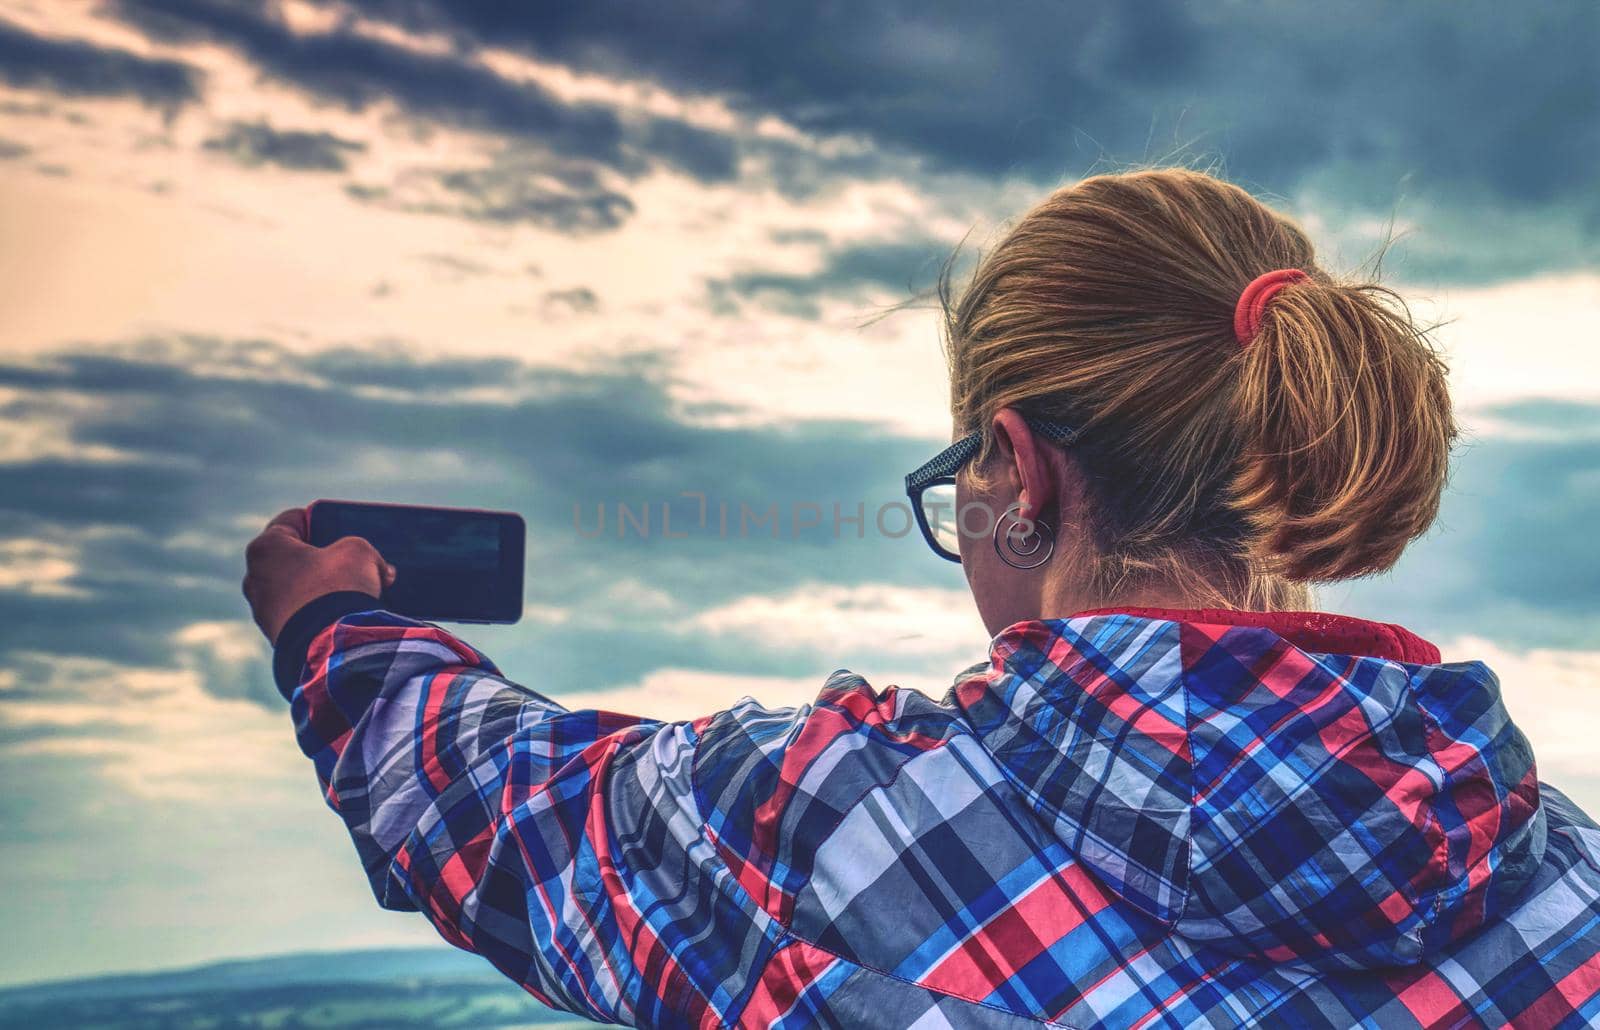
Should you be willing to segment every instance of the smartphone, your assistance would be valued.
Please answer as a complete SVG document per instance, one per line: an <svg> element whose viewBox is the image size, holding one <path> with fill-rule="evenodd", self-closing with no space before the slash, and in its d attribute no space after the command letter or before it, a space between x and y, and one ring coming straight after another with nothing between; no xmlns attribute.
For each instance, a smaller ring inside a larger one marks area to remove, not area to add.
<svg viewBox="0 0 1600 1030"><path fill-rule="evenodd" d="M515 623L522 612L526 526L522 517L512 512L319 499L307 508L307 534L311 544L322 547L348 535L367 539L397 571L396 581L380 597L384 609L419 620L477 623Z"/></svg>

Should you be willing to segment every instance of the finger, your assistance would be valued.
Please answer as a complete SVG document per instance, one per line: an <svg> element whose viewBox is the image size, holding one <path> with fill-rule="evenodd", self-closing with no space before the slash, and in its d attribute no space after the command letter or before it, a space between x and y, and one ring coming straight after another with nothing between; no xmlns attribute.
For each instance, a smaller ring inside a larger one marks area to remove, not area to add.
<svg viewBox="0 0 1600 1030"><path fill-rule="evenodd" d="M303 541L307 539L306 528L306 513L304 508L291 508L283 511L269 520L263 532L287 532L292 534L295 538Z"/></svg>
<svg viewBox="0 0 1600 1030"><path fill-rule="evenodd" d="M385 587L385 574L388 564L372 543L362 537L348 536L335 541L326 548L327 552L337 556L339 565L363 578L370 577L366 592L379 596Z"/></svg>
<svg viewBox="0 0 1600 1030"><path fill-rule="evenodd" d="M247 567L252 567L262 562L276 560L286 553L301 549L310 549L311 546L284 528L270 526L246 544L245 555Z"/></svg>
<svg viewBox="0 0 1600 1030"><path fill-rule="evenodd" d="M369 564L374 566L381 579L382 571L387 563L375 546L367 539L357 536L345 536L328 545L328 550L340 555L344 560L352 564Z"/></svg>
<svg viewBox="0 0 1600 1030"><path fill-rule="evenodd" d="M356 535L346 535L337 539L327 546L329 550L369 553L373 555L379 554L376 548L367 538Z"/></svg>

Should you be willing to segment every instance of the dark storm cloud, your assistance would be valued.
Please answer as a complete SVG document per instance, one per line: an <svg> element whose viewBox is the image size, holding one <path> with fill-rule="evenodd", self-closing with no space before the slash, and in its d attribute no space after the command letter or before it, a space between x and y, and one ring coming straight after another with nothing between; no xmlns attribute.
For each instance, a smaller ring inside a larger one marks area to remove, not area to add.
<svg viewBox="0 0 1600 1030"><path fill-rule="evenodd" d="M335 9L450 39L453 50L423 53L340 27L304 35L290 30L269 6L225 0L118 0L112 9L156 38L177 43L210 40L233 47L267 74L352 108L390 100L409 116L500 133L512 146L544 148L546 168L518 159L443 174L423 199L392 183L352 183L351 196L404 208L577 231L611 230L631 215L626 181L651 168L668 167L710 184L742 176L800 199L854 177L917 174L908 167L1030 179L1042 188L1087 172L1174 161L1205 164L1266 195L1312 198L1332 231L1392 215L1423 230L1399 248L1391 265L1408 277L1478 282L1600 262L1600 9L1584 0L1545 4L1532 13L1484 0L1458 5L1195 5L1166 0L1144 3L883 4L807 7L760 4L507 4L492 0L359 0ZM533 83L508 79L474 58L484 45L513 50L583 71L721 99L750 116L775 114L804 129L862 145L825 152L785 140L723 134L669 118L628 116L599 103L568 103ZM1353 263L1369 257L1377 241L1359 240Z"/></svg>
<svg viewBox="0 0 1600 1030"><path fill-rule="evenodd" d="M348 183L345 191L354 199L396 208L499 223L528 223L572 234L617 229L634 211L626 184L655 168L668 168L708 183L729 181L737 170L739 145L727 136L661 115L626 117L604 103L563 101L535 82L503 76L477 60L474 46L450 52L424 52L355 32L345 23L329 31L292 31L273 6L229 0L115 0L106 7L159 42L180 45L208 42L231 47L265 75L302 89L318 100L361 111L377 104L393 104L405 118L498 134L507 144L486 164L455 169L403 172L397 181ZM17 30L0 30L0 72L15 83L71 93L121 91L173 102L195 98L194 77L179 63L146 61L120 52L40 39ZM236 123L206 144L248 165L266 164L302 170L342 171L356 143L316 130L282 130L258 123Z"/></svg>
<svg viewBox="0 0 1600 1030"><path fill-rule="evenodd" d="M671 401L666 362L644 355L594 373L540 369L506 360L423 360L397 352L343 350L302 357L264 344L237 345L194 339L130 348L59 353L42 362L0 364L0 381L13 395L0 409L0 430L46 418L66 421L61 443L89 452L0 465L0 539L40 540L73 553L78 569L56 596L0 590L0 654L21 650L84 655L146 666L174 663L173 634L193 622L242 618L238 588L243 544L267 515L322 495L514 508L530 522L530 602L570 612L560 627L531 622L490 636L502 653L578 677L568 685L629 682L667 664L771 674L795 670L783 658L727 640L686 640L674 630L692 614L753 592L780 594L806 581L930 583L948 571L924 559L918 540L858 539L852 526L836 541L830 525L794 534L795 504L874 508L899 496L899 477L937 447L855 422L722 430L688 422ZM740 531L741 503L761 516L777 504L780 522ZM617 503L651 520L647 538L634 526L619 536ZM707 494L709 526L694 532L700 503L683 492ZM732 515L726 537L716 529L717 507L726 502ZM671 504L675 539L663 537L665 504ZM216 663L188 652L190 666L214 670Z"/></svg>
<svg viewBox="0 0 1600 1030"><path fill-rule="evenodd" d="M365 143L341 138L326 132L275 128L263 121L232 123L225 132L205 142L206 149L226 154L238 163L247 166L271 165L291 170L337 172L345 170L347 156L364 151Z"/></svg>
<svg viewBox="0 0 1600 1030"><path fill-rule="evenodd" d="M154 106L175 107L195 99L200 78L199 72L178 61L146 58L120 49L102 47L78 40L47 38L29 33L21 28L0 20L0 79L15 87L48 89L67 96L132 96Z"/></svg>
<svg viewBox="0 0 1600 1030"><path fill-rule="evenodd" d="M489 2L438 4L369 0L358 7L411 28L455 31L464 39L520 46L543 57L625 78L650 77L691 93L723 94L750 110L777 113L805 128L823 132L867 132L879 141L951 158L953 163L996 171L1041 154L1039 137L1055 137L1092 118L1137 117L1142 131L1148 118L1098 81L1097 71L1137 64L1142 53L1127 21L1145 21L1166 35L1181 34L1181 19L1141 14L1101 19L1100 32L1086 33L1082 24L1064 34L1050 4L1029 4L941 10L920 3L834 6L705 4L653 9L622 3L509 6ZM1186 52L1174 46L1169 53L1151 54L1150 67L1167 67ZM1007 46L1013 28L1025 28L1028 37Z"/></svg>
<svg viewBox="0 0 1600 1030"><path fill-rule="evenodd" d="M324 98L358 109L389 100L407 114L455 126L474 127L537 143L570 162L589 162L625 175L635 175L660 162L708 182L732 178L736 153L731 139L670 118L653 117L636 126L626 123L612 108L599 103L565 102L534 82L507 78L473 59L472 47L452 53L424 53L341 29L303 34L291 30L268 6L227 0L117 0L113 9L154 37L174 42L212 41L233 47L268 74Z"/></svg>
<svg viewBox="0 0 1600 1030"><path fill-rule="evenodd" d="M729 137L668 118L652 118L642 132L642 146L664 163L703 182L710 183L732 180L737 172L737 147Z"/></svg>
<svg viewBox="0 0 1600 1030"><path fill-rule="evenodd" d="M845 178L888 175L887 155L907 155L935 170L1032 179L1043 188L1085 173L1173 161L1215 168L1259 194L1306 198L1332 235L1350 229L1348 265L1370 258L1380 242L1355 227L1392 217L1419 230L1394 248L1389 267L1412 281L1490 282L1562 268L1600 265L1600 5L1566 0L1528 10L1487 0L1455 5L1195 5L1169 0L1132 4L1101 0L1085 3L794 5L699 3L667 6L620 3L509 5L491 1L356 0L362 12L409 29L447 32L465 49L490 42L593 73L658 82L687 94L719 97L750 115L775 114L804 129L867 141L867 147L837 158L770 141L742 141L746 152L763 155L748 171L797 199Z"/></svg>
<svg viewBox="0 0 1600 1030"><path fill-rule="evenodd" d="M118 0L113 8L154 36L177 42L206 40L234 47L265 72L328 99L359 109L380 101L393 101L409 114L538 139L564 153L616 166L623 162L621 125L613 112L599 105L563 103L535 84L511 81L458 56L421 53L344 31L302 34L292 31L267 5L219 0Z"/></svg>
<svg viewBox="0 0 1600 1030"><path fill-rule="evenodd" d="M1305 172L1334 161L1375 162L1391 171L1480 186L1509 201L1541 202L1593 187L1600 157L1600 8L1582 0L1541 5L1534 11L1485 0L1455 5L1193 5L1170 0L1133 4L1104 0L1082 3L796 5L702 3L664 6L611 2L513 5L487 0L357 0L358 8L412 28L454 31L464 40L521 46L542 57L621 77L647 76L688 92L720 94L815 131L863 133L946 164L992 174L1026 168L1049 178L1093 160L1148 161L1191 142L1225 159L1231 173L1275 190L1293 186Z"/></svg>

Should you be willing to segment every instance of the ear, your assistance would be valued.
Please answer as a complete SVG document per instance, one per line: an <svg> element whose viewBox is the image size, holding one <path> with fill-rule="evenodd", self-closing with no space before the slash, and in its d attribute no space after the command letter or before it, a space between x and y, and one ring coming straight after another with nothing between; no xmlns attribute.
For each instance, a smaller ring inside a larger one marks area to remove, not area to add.
<svg viewBox="0 0 1600 1030"><path fill-rule="evenodd" d="M1061 474L1055 449L1045 446L1038 440L1020 413L1011 408L1005 408L996 413L991 426L998 452L998 459L1005 463L1005 473L1018 487L1019 518L1035 520L1055 506L1061 483Z"/></svg>

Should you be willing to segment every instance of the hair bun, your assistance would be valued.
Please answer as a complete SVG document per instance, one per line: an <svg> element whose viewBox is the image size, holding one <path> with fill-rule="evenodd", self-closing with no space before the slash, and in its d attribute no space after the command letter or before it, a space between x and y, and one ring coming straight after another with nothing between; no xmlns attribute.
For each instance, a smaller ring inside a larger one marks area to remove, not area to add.
<svg viewBox="0 0 1600 1030"><path fill-rule="evenodd" d="M1279 295L1261 320L1245 352L1236 408L1246 441L1233 491L1234 502L1254 531L1253 557L1268 569L1300 582L1339 580L1379 572L1391 567L1408 543L1427 529L1437 514L1456 428L1451 410L1444 363L1394 292L1373 284L1339 285L1313 279Z"/></svg>

